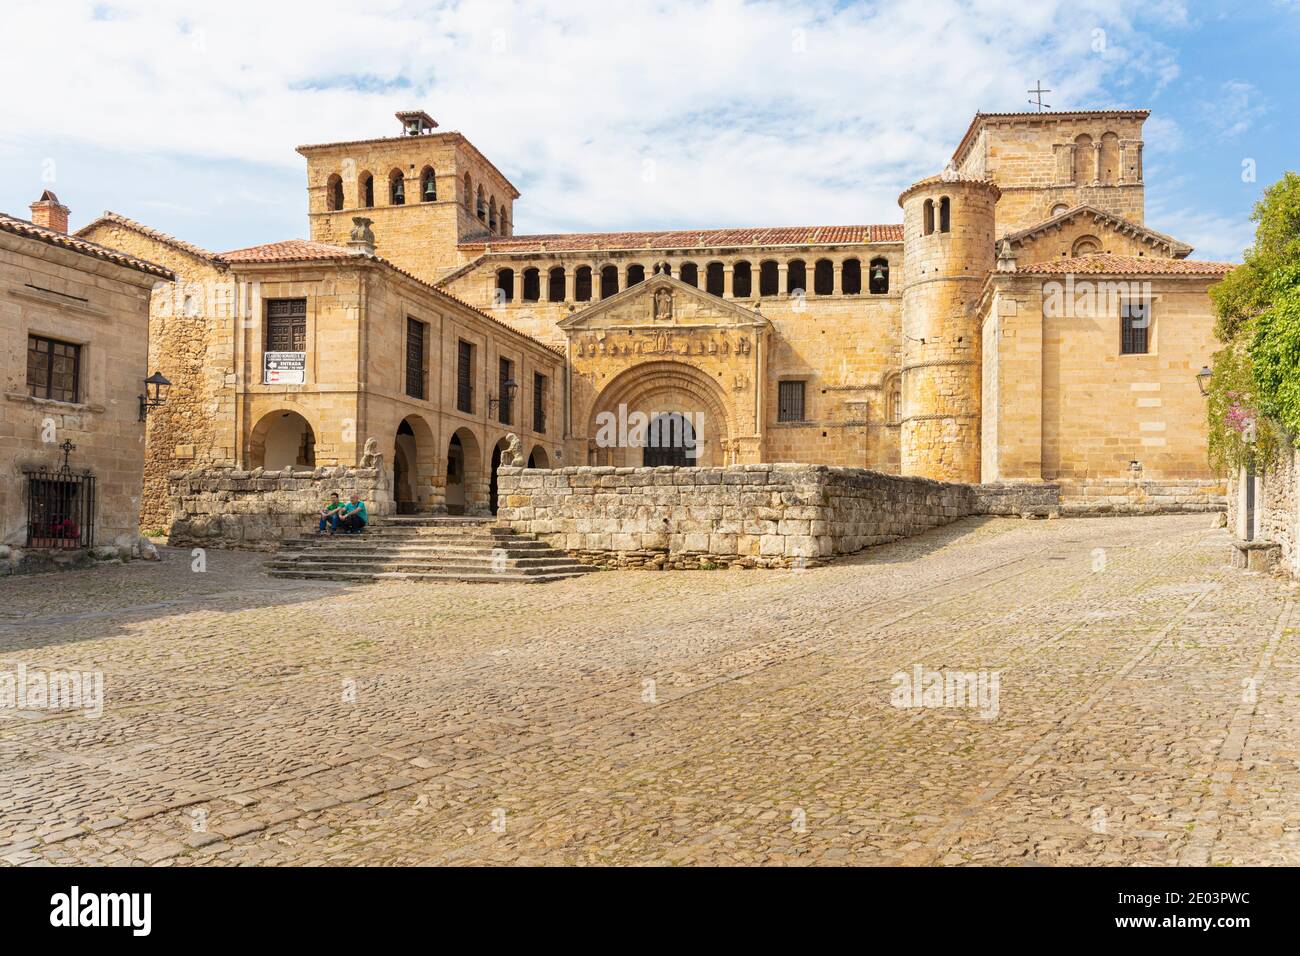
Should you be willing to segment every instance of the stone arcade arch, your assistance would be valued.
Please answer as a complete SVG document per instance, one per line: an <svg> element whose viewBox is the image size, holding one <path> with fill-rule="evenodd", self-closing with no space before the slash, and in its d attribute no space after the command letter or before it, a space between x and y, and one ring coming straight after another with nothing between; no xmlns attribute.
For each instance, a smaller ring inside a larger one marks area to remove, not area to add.
<svg viewBox="0 0 1300 956"><path fill-rule="evenodd" d="M732 436L736 431L723 389L703 371L681 362L669 360L641 363L625 370L613 378L596 397L587 427L590 463L623 466L645 465L644 445L631 447L625 439L636 439L627 426L633 413L638 411L645 415L647 426L655 415L675 414L686 416L691 422L697 444L697 454L688 464L703 466L726 465ZM602 439L602 426L612 422L624 422L624 427L606 428Z"/></svg>
<svg viewBox="0 0 1300 956"><path fill-rule="evenodd" d="M267 470L281 470L286 467L305 469L315 467L315 455L316 431L308 420L296 410L281 408L265 413L250 432L248 447L248 463L250 468L262 467Z"/></svg>
<svg viewBox="0 0 1300 956"><path fill-rule="evenodd" d="M392 459L393 496L398 514L409 514L427 512L433 507L436 494L436 446L433 431L421 415L412 414L405 417L397 426Z"/></svg>
<svg viewBox="0 0 1300 956"><path fill-rule="evenodd" d="M527 462L527 468L549 469L551 467L550 458L544 447L537 444L530 453Z"/></svg>
<svg viewBox="0 0 1300 956"><path fill-rule="evenodd" d="M449 441L447 457L447 471L443 505L450 514L479 514L486 508L486 490L483 472L483 461L479 441L469 428L463 427L454 432Z"/></svg>

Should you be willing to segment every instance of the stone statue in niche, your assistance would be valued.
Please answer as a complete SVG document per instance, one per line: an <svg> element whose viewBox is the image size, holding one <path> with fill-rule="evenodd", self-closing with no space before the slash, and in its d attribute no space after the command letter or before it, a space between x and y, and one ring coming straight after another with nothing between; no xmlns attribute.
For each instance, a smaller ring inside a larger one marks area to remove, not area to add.
<svg viewBox="0 0 1300 956"><path fill-rule="evenodd" d="M673 296L671 290L663 287L654 293L654 321L671 321L673 314Z"/></svg>

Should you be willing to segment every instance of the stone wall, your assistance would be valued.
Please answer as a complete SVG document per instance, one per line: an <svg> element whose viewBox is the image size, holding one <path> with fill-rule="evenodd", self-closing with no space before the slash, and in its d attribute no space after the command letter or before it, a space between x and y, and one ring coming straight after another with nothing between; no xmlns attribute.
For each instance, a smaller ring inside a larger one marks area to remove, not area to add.
<svg viewBox="0 0 1300 956"><path fill-rule="evenodd" d="M1225 505L1226 483L1220 479L1154 480L1116 478L1112 479L1059 480L1061 513L1068 516L1190 513L1224 511Z"/></svg>
<svg viewBox="0 0 1300 956"><path fill-rule="evenodd" d="M1229 480L1227 497L1227 527L1233 538L1235 566L1256 570L1271 570L1294 577L1300 575L1300 521L1298 507L1300 500L1297 483L1300 472L1300 451L1283 446L1272 463L1255 474L1255 503L1253 528L1247 525L1245 482L1249 479L1244 468Z"/></svg>
<svg viewBox="0 0 1300 956"><path fill-rule="evenodd" d="M497 518L517 531L534 534L594 565L620 568L809 567L838 555L906 537L974 513L978 497L971 487L854 469L792 464L752 464L709 468L574 467L552 470L501 469L497 478L503 504Z"/></svg>
<svg viewBox="0 0 1300 956"><path fill-rule="evenodd" d="M281 539L315 528L317 513L336 490L344 500L354 489L365 503L370 516L391 514L394 509L391 490L381 461L374 467L346 467L269 471L259 468L248 471L227 467L204 467L185 472L174 472L168 477L173 510L168 544L179 547L203 547L275 550Z"/></svg>

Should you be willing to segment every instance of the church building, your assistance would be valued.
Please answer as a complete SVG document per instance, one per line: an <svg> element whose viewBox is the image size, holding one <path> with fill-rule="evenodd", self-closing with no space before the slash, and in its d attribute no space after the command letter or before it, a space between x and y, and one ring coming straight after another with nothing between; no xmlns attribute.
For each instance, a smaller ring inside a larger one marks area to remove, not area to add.
<svg viewBox="0 0 1300 956"><path fill-rule="evenodd" d="M146 498L159 504L166 472L208 464L265 467L357 464L366 438L375 438L393 472L399 508L476 513L495 510L494 469L508 433L518 434L532 465L713 465L789 461L846 466L967 483L1060 483L1063 496L1142 495L1170 485L1223 491L1206 461L1205 414L1197 376L1216 348L1208 289L1232 266L1190 259L1191 247L1144 224L1143 109L977 114L941 171L902 191L899 222L524 236L515 232L520 191L462 133L442 131L426 112L402 112L396 136L298 147L306 162L310 238L221 253L208 252L109 212L79 234L165 265L180 276L175 289L155 297L153 362L175 383L172 418L151 420Z"/></svg>

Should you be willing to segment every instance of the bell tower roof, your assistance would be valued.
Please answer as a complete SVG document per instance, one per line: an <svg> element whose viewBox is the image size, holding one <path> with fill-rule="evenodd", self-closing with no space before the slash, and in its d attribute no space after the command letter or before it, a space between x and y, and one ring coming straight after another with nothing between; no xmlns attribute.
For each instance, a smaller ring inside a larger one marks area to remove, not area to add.
<svg viewBox="0 0 1300 956"><path fill-rule="evenodd" d="M395 114L396 118L402 123L403 131L408 135L424 135L429 133L439 125L427 112L417 110L415 111L400 111Z"/></svg>

